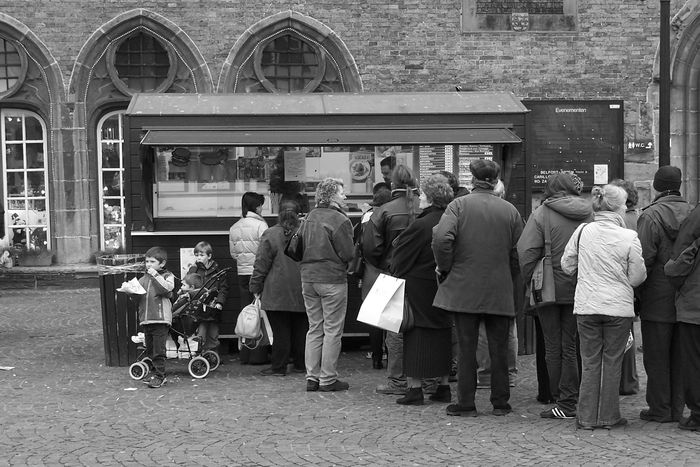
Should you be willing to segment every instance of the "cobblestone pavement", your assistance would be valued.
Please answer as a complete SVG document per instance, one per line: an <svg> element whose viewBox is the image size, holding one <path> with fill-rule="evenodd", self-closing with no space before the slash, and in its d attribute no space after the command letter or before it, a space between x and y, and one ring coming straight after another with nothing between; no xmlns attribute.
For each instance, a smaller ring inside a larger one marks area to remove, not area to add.
<svg viewBox="0 0 700 467"><path fill-rule="evenodd" d="M536 464L697 465L700 461L700 433L685 433L672 424L647 423L638 418L639 409L646 407L643 395L622 397L622 412L631 421L627 427L611 430L577 431L572 420L545 421L537 416L544 407L535 401L536 387L533 355L519 357L520 375L511 397L514 413L504 417L491 416L487 390L478 391L479 417L466 419L445 416L445 404L431 403L416 408L396 405L396 396L377 395L373 388L384 380L383 371L374 370L362 351L343 352L340 364L341 378L351 383L348 393L306 393L303 375L260 377L260 366L240 365L235 354L223 356L224 365L202 380L191 379L183 362L168 360L170 383L161 389L151 389L129 378L126 368L105 367L98 289L3 291L0 300L0 366L15 366L13 370L0 372L0 465L154 465L165 464L220 465L527 465Z"/></svg>

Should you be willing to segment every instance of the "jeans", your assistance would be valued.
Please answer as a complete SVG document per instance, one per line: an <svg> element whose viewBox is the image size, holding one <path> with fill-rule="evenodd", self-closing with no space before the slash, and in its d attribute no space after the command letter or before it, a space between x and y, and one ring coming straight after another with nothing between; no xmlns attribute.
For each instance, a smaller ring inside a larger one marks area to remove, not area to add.
<svg viewBox="0 0 700 467"><path fill-rule="evenodd" d="M477 375L477 384L480 386L490 386L491 373L490 368L491 363L488 351L488 340L484 322L482 321L479 327L479 339L477 349L477 362L478 366ZM508 339L508 364L509 384L512 388L515 384L515 380L517 373L517 363L518 343L516 323L514 317L510 323Z"/></svg>
<svg viewBox="0 0 700 467"><path fill-rule="evenodd" d="M305 313L285 311L267 311L267 315L269 319L273 334L273 342L271 356L271 368L277 372L286 373L288 363L291 355L295 369L303 369L305 366L305 339L309 328L307 315Z"/></svg>
<svg viewBox="0 0 700 467"><path fill-rule="evenodd" d="M685 323L678 323L681 351L683 356L682 365L685 402L689 409L693 418L700 421L700 325Z"/></svg>
<svg viewBox="0 0 700 467"><path fill-rule="evenodd" d="M200 350L202 352L210 350L214 350L218 347L219 343L218 337L219 333L219 324L214 321L202 321L198 327L197 334L203 338L202 348Z"/></svg>
<svg viewBox="0 0 700 467"><path fill-rule="evenodd" d="M162 377L165 376L166 341L169 334L170 325L162 323L156 323L143 325L145 345L145 356L150 358L153 364L154 370L154 374Z"/></svg>
<svg viewBox="0 0 700 467"><path fill-rule="evenodd" d="M579 370L577 357L576 338L577 321L573 313L573 305L553 305L539 308L537 313L542 328L545 346L545 358L549 379L550 389L558 407L568 412L575 412L579 390Z"/></svg>
<svg viewBox="0 0 700 467"><path fill-rule="evenodd" d="M582 371L577 414L578 421L581 425L594 427L600 426L613 425L621 419L619 407L619 388L622 360L631 324L633 318L608 316L604 315L577 315L577 319L582 365Z"/></svg>
<svg viewBox="0 0 700 467"><path fill-rule="evenodd" d="M396 387L406 387L406 377L404 373L403 362L403 334L386 331L385 344L387 348L387 377L389 380L389 385Z"/></svg>
<svg viewBox="0 0 700 467"><path fill-rule="evenodd" d="M455 325L457 333L459 346L458 371L458 404L464 408L475 409L475 397L477 384L477 371L476 352L478 343L479 323L484 320L488 341L489 354L491 361L491 393L490 400L494 408L509 408L510 389L508 379L508 348L507 344L511 318L504 316L485 314L454 313Z"/></svg>
<svg viewBox="0 0 700 467"><path fill-rule="evenodd" d="M347 306L347 283L314 283L302 282L302 291L309 323L309 329L306 336L305 356L306 372L306 379L316 381L321 385L333 384L337 379L337 363L341 348L341 341Z"/></svg>
<svg viewBox="0 0 700 467"><path fill-rule="evenodd" d="M683 413L684 403L680 363L682 359L679 348L678 325L674 323L664 323L641 320L641 326L643 345L643 361L647 377L646 399L651 414L660 417L670 417L674 420L679 420Z"/></svg>

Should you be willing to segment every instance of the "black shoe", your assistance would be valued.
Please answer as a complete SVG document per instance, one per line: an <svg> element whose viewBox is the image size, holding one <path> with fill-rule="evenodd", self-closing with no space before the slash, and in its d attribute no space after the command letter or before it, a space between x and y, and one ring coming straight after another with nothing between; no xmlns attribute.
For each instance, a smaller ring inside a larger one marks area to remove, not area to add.
<svg viewBox="0 0 700 467"><path fill-rule="evenodd" d="M308 379L310 380L307 380L306 389L307 392L314 392L318 391L320 386L318 381L312 380Z"/></svg>
<svg viewBox="0 0 700 467"><path fill-rule="evenodd" d="M555 419L570 419L576 417L576 411L566 411L556 406L554 408L546 410L540 413L540 418Z"/></svg>
<svg viewBox="0 0 700 467"><path fill-rule="evenodd" d="M692 415L688 417L681 420L678 425L678 428L682 430L693 431L700 431L700 419L696 418Z"/></svg>
<svg viewBox="0 0 700 467"><path fill-rule="evenodd" d="M669 416L661 416L653 414L650 409L645 409L641 411L639 415L640 419L646 421L650 421L660 423L669 423L675 421Z"/></svg>
<svg viewBox="0 0 700 467"><path fill-rule="evenodd" d="M286 373L282 371L277 370L273 368L268 368L260 371L260 374L264 376L286 376Z"/></svg>
<svg viewBox="0 0 700 467"><path fill-rule="evenodd" d="M381 359L373 359L373 369L383 369L384 367Z"/></svg>
<svg viewBox="0 0 700 467"><path fill-rule="evenodd" d="M458 404L451 404L446 407L446 414L453 416L476 417L477 415L477 411L475 407L465 407Z"/></svg>
<svg viewBox="0 0 700 467"><path fill-rule="evenodd" d="M346 382L344 382L337 380L332 383L325 385L321 385L317 388L321 391L326 392L344 391L349 389L349 384Z"/></svg>
<svg viewBox="0 0 700 467"><path fill-rule="evenodd" d="M164 376L157 375L153 375L149 380L147 384L149 388L159 388L166 384L167 380Z"/></svg>
<svg viewBox="0 0 700 467"><path fill-rule="evenodd" d="M437 389L435 393L429 396L429 400L437 402L451 402L451 389L449 385L438 385Z"/></svg>
<svg viewBox="0 0 700 467"><path fill-rule="evenodd" d="M603 425L602 427L609 430L615 427L627 426L628 422L626 418L621 417L618 421L613 424L609 425Z"/></svg>
<svg viewBox="0 0 700 467"><path fill-rule="evenodd" d="M397 404L406 405L424 405L424 397L423 393L422 388L418 387L419 388L409 388L404 397L397 399L396 402Z"/></svg>
<svg viewBox="0 0 700 467"><path fill-rule="evenodd" d="M504 416L512 412L512 408L509 404L505 404L507 405L503 407L494 407L492 411L492 414L496 416Z"/></svg>
<svg viewBox="0 0 700 467"><path fill-rule="evenodd" d="M293 373L301 374L305 374L306 373L306 369L304 368L298 368L294 367L292 370Z"/></svg>

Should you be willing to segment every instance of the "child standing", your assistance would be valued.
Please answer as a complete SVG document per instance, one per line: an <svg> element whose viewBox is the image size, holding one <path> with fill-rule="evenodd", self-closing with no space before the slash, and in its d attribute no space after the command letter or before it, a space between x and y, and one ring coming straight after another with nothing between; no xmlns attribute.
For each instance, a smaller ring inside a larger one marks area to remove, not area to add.
<svg viewBox="0 0 700 467"><path fill-rule="evenodd" d="M166 383L165 372L166 342L172 318L172 304L169 297L174 288L174 275L165 269L167 258L167 252L162 247L152 247L146 252L145 257L146 274L138 280L147 293L140 296L138 307L139 321L144 331L146 351L146 356L150 358L154 367L154 373L148 383L149 388L157 388Z"/></svg>
<svg viewBox="0 0 700 467"><path fill-rule="evenodd" d="M222 310L228 294L228 284L225 275L220 277L217 284L210 284L210 287L216 287L218 291L213 304L209 303L205 305L215 307L219 312L214 317L204 320L200 320L197 334L202 338L201 351L216 350L219 344L218 336L219 332L220 311ZM213 250L210 244L205 241L200 241L194 248L195 264L188 271L188 275L193 273L200 276L205 285L209 279L220 271L219 265L212 258Z"/></svg>

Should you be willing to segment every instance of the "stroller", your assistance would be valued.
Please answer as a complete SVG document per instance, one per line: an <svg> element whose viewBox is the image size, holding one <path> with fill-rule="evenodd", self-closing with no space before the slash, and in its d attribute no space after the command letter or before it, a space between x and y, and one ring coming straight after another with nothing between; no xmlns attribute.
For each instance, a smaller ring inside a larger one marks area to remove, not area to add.
<svg viewBox="0 0 700 467"><path fill-rule="evenodd" d="M199 290L188 300L181 304L176 302L173 311L173 319L170 328L170 335L175 342L181 342L179 348L174 351L177 358L189 359L188 371L193 378L200 379L205 377L219 366L221 361L219 354L211 349L201 353L200 349L203 343L203 337L196 335L199 322L215 319L220 310L212 305L219 292L219 284L231 268L226 268L221 270L207 280ZM129 367L129 374L133 380L142 380L154 369L150 358L145 356L145 346L137 347L140 352L136 362ZM143 339L139 333L139 336L132 336L132 341L143 344ZM167 351L168 359L171 352Z"/></svg>

